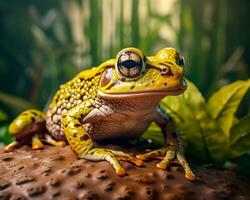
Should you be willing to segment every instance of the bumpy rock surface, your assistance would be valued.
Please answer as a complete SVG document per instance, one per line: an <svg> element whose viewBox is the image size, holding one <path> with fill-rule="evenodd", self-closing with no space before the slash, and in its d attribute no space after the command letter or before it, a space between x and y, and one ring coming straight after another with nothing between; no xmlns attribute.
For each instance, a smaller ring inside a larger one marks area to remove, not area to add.
<svg viewBox="0 0 250 200"><path fill-rule="evenodd" d="M181 168L177 167L172 167L170 172L161 170L155 167L156 161L152 161L146 162L144 167L139 168L127 163L121 162L126 169L128 175L124 177L118 177L114 172L113 168L106 162L90 162L82 159L78 159L69 146L63 147L48 147L43 150L32 151L29 147L24 147L14 152L8 153L3 153L3 149L0 149L0 200L50 199L71 200L75 200L86 199L91 200L98 199L113 200L138 199L142 200L151 199L177 200L182 199L234 199L245 200L250 199L250 186L249 182L244 181L233 172L220 170L212 166L200 166L193 170L198 176L198 180L194 183L187 181Z"/></svg>

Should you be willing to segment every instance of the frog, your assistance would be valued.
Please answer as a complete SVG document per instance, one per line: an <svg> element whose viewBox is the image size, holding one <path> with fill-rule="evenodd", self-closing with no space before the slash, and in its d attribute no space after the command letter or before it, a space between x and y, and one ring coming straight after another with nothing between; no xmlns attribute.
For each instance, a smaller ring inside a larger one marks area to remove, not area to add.
<svg viewBox="0 0 250 200"><path fill-rule="evenodd" d="M196 176L192 171L184 154L184 150L178 129L173 119L160 105L162 99L168 96L175 96L183 93L187 87L184 75L184 57L179 54L175 48L167 47L160 50L153 56L146 56L140 49L133 47L123 48L114 58L107 60L98 66L83 71L78 74L71 80L60 86L51 101L46 111L41 111L34 109L27 110L23 112L10 124L9 129L10 135L14 136L15 140L4 148L6 152L12 151L28 143L32 145L32 149L43 149L45 143L55 146L64 146L67 142L80 159L86 159L90 161L108 161L114 169L118 176L122 176L126 175L126 171L120 161L129 162L139 167L143 166L143 162L154 159L161 159L156 165L156 167L164 170L169 168L172 163L178 163L184 170L186 179L192 181L196 181ZM136 154L136 155L119 150L96 146L96 143L109 140L117 140L126 141L141 137L153 121L160 127L164 137L165 143L164 147L146 152Z"/></svg>

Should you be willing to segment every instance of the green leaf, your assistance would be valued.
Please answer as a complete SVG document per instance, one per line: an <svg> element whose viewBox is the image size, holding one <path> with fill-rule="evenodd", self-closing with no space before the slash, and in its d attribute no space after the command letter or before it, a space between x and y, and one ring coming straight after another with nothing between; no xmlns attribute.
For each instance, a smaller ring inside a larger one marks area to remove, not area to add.
<svg viewBox="0 0 250 200"><path fill-rule="evenodd" d="M27 109L31 108L35 108L35 106L31 103L21 98L11 95L1 92L0 93L0 102L1 102L12 108L14 108L16 112L20 112Z"/></svg>
<svg viewBox="0 0 250 200"><path fill-rule="evenodd" d="M238 140L250 133L250 114L248 114L248 115L239 120L238 123L237 123L232 127L230 137L230 143L231 145L235 144ZM250 147L249 148L250 150Z"/></svg>
<svg viewBox="0 0 250 200"><path fill-rule="evenodd" d="M240 156L246 153L250 152L250 135L249 133L247 134L243 137L239 138L231 147L231 157L235 157Z"/></svg>
<svg viewBox="0 0 250 200"><path fill-rule="evenodd" d="M229 136L230 130L233 124L234 119L234 115L244 95L247 91L249 89L250 83L250 79L246 81L237 81L233 83L223 87L212 95L209 100L207 105L207 109L214 120L216 120L220 128L221 127L223 131L223 132Z"/></svg>
<svg viewBox="0 0 250 200"><path fill-rule="evenodd" d="M247 115L240 120L239 119L238 123L233 126L231 130L230 140L231 142L231 157L235 157L240 156L248 152L250 152L250 114Z"/></svg>
<svg viewBox="0 0 250 200"><path fill-rule="evenodd" d="M159 126L153 122L154 123L151 123L150 127L147 129L143 135L143 138L147 139L151 139L153 143L162 145L164 144L164 140L163 135Z"/></svg>

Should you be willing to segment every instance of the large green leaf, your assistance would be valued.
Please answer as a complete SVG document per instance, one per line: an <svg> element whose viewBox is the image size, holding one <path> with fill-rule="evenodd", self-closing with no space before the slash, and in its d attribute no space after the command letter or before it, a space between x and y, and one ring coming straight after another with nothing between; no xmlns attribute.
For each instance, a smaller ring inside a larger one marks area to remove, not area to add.
<svg viewBox="0 0 250 200"><path fill-rule="evenodd" d="M166 111L175 119L185 146L187 151L195 157L200 158L206 161L210 159L216 162L220 162L224 160L227 156L227 149L228 145L226 141L225 136L221 130L217 126L215 122L208 113L206 109L205 100L198 89L194 84L189 81L186 82L188 86L186 91L182 95L164 98L161 104Z"/></svg>
<svg viewBox="0 0 250 200"><path fill-rule="evenodd" d="M244 117L240 120L231 128L230 139L230 144L232 145L237 142L240 138L244 137L248 134L250 133L250 114L248 114L248 115ZM249 145L249 149L250 151L250 147Z"/></svg>
<svg viewBox="0 0 250 200"><path fill-rule="evenodd" d="M210 114L215 121L216 119L216 121L223 131L224 133L228 135L229 140L229 136L230 130L233 124L234 119L234 115L244 95L247 91L249 89L250 83L250 78L249 80L243 81L237 81L233 83L223 87L212 95L209 100L207 105L207 109Z"/></svg>

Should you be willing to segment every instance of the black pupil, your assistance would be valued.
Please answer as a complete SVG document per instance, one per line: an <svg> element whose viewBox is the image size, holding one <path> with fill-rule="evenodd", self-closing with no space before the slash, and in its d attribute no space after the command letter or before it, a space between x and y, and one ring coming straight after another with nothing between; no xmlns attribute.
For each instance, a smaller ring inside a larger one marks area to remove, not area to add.
<svg viewBox="0 0 250 200"><path fill-rule="evenodd" d="M141 62L139 63L136 62L132 60L127 60L125 61L121 63L119 63L128 69L132 68L136 66L141 66Z"/></svg>
<svg viewBox="0 0 250 200"><path fill-rule="evenodd" d="M185 59L181 58L179 60L179 65L184 66L184 60Z"/></svg>

